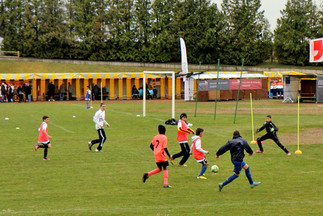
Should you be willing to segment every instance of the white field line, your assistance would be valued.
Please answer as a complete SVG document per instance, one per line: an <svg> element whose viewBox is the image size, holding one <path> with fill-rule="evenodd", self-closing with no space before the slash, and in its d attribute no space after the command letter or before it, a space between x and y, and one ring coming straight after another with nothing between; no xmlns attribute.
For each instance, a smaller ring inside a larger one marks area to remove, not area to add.
<svg viewBox="0 0 323 216"><path fill-rule="evenodd" d="M110 111L118 113L121 113L126 115L133 116L133 113L121 111L117 111L112 109L108 110ZM147 116L144 118L148 118L163 122L164 120L156 118L152 118L152 117ZM142 117L141 115L140 117Z"/></svg>
<svg viewBox="0 0 323 216"><path fill-rule="evenodd" d="M63 127L52 122L50 124L54 126L59 128L68 133L74 133L74 132L67 129Z"/></svg>

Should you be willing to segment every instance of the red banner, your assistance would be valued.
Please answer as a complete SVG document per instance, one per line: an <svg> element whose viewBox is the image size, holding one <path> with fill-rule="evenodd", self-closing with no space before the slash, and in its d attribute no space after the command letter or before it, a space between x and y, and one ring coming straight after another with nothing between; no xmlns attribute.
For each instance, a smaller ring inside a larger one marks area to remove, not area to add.
<svg viewBox="0 0 323 216"><path fill-rule="evenodd" d="M260 79L242 79L240 89L243 90L249 90L262 89L262 80ZM230 90L238 90L239 88L240 79L230 79Z"/></svg>

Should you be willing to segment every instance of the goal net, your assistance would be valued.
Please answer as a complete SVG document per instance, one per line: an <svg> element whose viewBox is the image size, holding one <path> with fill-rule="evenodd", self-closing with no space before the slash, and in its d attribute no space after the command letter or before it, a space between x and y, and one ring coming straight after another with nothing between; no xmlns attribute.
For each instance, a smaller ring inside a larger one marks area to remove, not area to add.
<svg viewBox="0 0 323 216"><path fill-rule="evenodd" d="M144 71L143 74L143 117L147 116L146 115L146 76L149 74L168 74L172 75L172 118L175 118L175 72L173 71Z"/></svg>

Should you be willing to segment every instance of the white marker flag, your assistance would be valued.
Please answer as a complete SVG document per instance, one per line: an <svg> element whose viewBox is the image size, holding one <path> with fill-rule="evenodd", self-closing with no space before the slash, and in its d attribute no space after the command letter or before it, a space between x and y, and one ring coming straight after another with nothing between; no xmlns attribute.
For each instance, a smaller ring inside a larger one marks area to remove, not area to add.
<svg viewBox="0 0 323 216"><path fill-rule="evenodd" d="M310 62L323 62L323 38L318 38L320 39L316 39L310 40Z"/></svg>
<svg viewBox="0 0 323 216"><path fill-rule="evenodd" d="M194 80L191 78L184 77L183 79L184 83L184 100L187 101L193 100L193 96ZM181 65L183 75L188 73L188 65L186 47L185 42L183 38L180 38L181 56Z"/></svg>

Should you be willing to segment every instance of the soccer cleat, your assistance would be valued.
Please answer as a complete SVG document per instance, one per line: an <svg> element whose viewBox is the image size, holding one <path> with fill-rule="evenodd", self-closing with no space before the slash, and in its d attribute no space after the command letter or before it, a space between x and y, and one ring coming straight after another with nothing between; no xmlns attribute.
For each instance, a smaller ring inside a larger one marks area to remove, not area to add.
<svg viewBox="0 0 323 216"><path fill-rule="evenodd" d="M206 177L202 175L203 176L198 176L197 179L201 179L206 180L208 178Z"/></svg>
<svg viewBox="0 0 323 216"><path fill-rule="evenodd" d="M261 182L255 182L249 186L251 187L252 188L253 188L261 184Z"/></svg>
<svg viewBox="0 0 323 216"><path fill-rule="evenodd" d="M171 186L169 185L165 185L162 187L167 188L171 188Z"/></svg>
<svg viewBox="0 0 323 216"><path fill-rule="evenodd" d="M43 158L43 160L50 160L50 158Z"/></svg>
<svg viewBox="0 0 323 216"><path fill-rule="evenodd" d="M256 150L256 153L264 153L264 151L258 150Z"/></svg>
<svg viewBox="0 0 323 216"><path fill-rule="evenodd" d="M145 183L148 178L149 178L148 173L144 173L142 180L143 180L143 183Z"/></svg>
<svg viewBox="0 0 323 216"><path fill-rule="evenodd" d="M40 148L38 144L36 144L35 146L35 150L36 152L38 148Z"/></svg>
<svg viewBox="0 0 323 216"><path fill-rule="evenodd" d="M95 149L95 152L102 152L102 150Z"/></svg>
<svg viewBox="0 0 323 216"><path fill-rule="evenodd" d="M89 150L92 151L92 146L91 142L88 142Z"/></svg>
<svg viewBox="0 0 323 216"><path fill-rule="evenodd" d="M187 167L187 165L186 164L180 165L182 164L178 164L179 167Z"/></svg>
<svg viewBox="0 0 323 216"><path fill-rule="evenodd" d="M291 156L291 153L289 152L288 151L287 156Z"/></svg>
<svg viewBox="0 0 323 216"><path fill-rule="evenodd" d="M223 187L223 183L219 183L219 192L221 192L221 190L222 190L224 186Z"/></svg>
<svg viewBox="0 0 323 216"><path fill-rule="evenodd" d="M171 155L170 160L171 164L174 165L174 162L173 155Z"/></svg>

